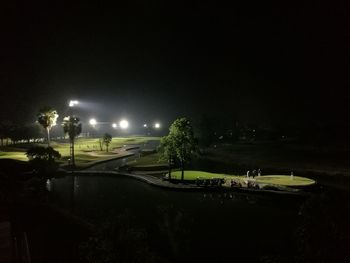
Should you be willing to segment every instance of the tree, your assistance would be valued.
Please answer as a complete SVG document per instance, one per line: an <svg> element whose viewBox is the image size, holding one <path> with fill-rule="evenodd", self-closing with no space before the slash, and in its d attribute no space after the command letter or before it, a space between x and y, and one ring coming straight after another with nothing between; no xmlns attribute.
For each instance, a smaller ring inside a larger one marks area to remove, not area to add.
<svg viewBox="0 0 350 263"><path fill-rule="evenodd" d="M19 142L23 138L22 133L23 129L18 125L17 124L13 124L10 129L9 136L10 139L12 144L15 144Z"/></svg>
<svg viewBox="0 0 350 263"><path fill-rule="evenodd" d="M170 180L171 178L172 164L174 163L176 156L176 152L174 143L168 135L161 138L160 143L159 150L161 155L161 159L164 159L168 161L168 166L169 172L168 170L169 178Z"/></svg>
<svg viewBox="0 0 350 263"><path fill-rule="evenodd" d="M7 120L0 122L0 136L1 146L4 146L4 140L8 140L10 136L10 133L12 125L10 121L5 121ZM8 144L7 142L6 144Z"/></svg>
<svg viewBox="0 0 350 263"><path fill-rule="evenodd" d="M35 146L27 150L26 154L29 160L30 165L38 172L38 174L42 176L45 175L47 176L53 172L57 171L58 167L56 160L61 158L61 156L59 152L50 147Z"/></svg>
<svg viewBox="0 0 350 263"><path fill-rule="evenodd" d="M52 127L56 125L56 122L59 115L57 114L56 110L53 109L49 107L45 107L40 109L38 114L37 115L37 120L40 125L46 130L47 134L48 146L50 146L50 131Z"/></svg>
<svg viewBox="0 0 350 263"><path fill-rule="evenodd" d="M103 151L103 138L99 138L99 143L100 151Z"/></svg>
<svg viewBox="0 0 350 263"><path fill-rule="evenodd" d="M110 143L111 143L112 139L112 136L110 134L106 133L105 133L102 138L103 142L104 145L105 143L106 149L107 153L108 152L108 148Z"/></svg>
<svg viewBox="0 0 350 263"><path fill-rule="evenodd" d="M173 122L173 123L170 127L169 131L168 140L170 140L171 149L174 153L180 162L181 166L181 180L184 181L184 171L185 163L189 161L192 155L197 149L197 141L194 137L193 129L190 121L186 118L179 118Z"/></svg>
<svg viewBox="0 0 350 263"><path fill-rule="evenodd" d="M71 165L73 169L75 166L74 147L75 138L81 133L82 129L82 125L79 118L75 116L68 116L70 117L65 117L63 121L63 129L65 134L69 134L68 135L70 142L70 147Z"/></svg>

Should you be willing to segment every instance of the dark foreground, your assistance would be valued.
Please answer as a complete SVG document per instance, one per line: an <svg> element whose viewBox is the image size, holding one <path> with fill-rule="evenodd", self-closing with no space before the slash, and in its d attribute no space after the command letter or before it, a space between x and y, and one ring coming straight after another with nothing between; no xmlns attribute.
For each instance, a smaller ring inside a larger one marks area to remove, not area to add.
<svg viewBox="0 0 350 263"><path fill-rule="evenodd" d="M350 221L350 200L348 192L329 188L316 191L309 199L280 198L282 197L213 192L186 193L169 190L162 190L129 178L77 177L67 177L51 181L49 193L46 189L46 185L32 179L23 180L23 178L12 180L2 174L1 189L1 220L11 221L15 233L27 232L32 262L198 262L339 262L349 257L350 234L348 225ZM14 173L13 167L7 173Z"/></svg>

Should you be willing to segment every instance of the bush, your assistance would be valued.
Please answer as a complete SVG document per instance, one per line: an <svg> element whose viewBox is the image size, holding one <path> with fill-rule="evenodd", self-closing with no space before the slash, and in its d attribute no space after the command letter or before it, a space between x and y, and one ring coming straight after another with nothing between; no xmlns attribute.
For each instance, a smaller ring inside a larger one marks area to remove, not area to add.
<svg viewBox="0 0 350 263"><path fill-rule="evenodd" d="M26 154L29 160L29 162L33 170L38 173L41 177L49 177L48 175L52 174L58 170L58 164L56 160L61 158L61 156L59 152L50 147L35 146L27 150Z"/></svg>

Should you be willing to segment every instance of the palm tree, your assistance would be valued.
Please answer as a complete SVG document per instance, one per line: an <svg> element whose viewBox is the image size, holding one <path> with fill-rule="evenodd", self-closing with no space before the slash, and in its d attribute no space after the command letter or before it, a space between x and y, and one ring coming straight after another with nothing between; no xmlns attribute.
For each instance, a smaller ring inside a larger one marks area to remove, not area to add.
<svg viewBox="0 0 350 263"><path fill-rule="evenodd" d="M56 125L56 122L59 115L57 114L56 110L53 109L49 107L45 107L40 109L38 114L37 115L37 119L38 123L42 125L42 127L46 130L47 134L48 147L49 145L50 147L50 131L52 127Z"/></svg>
<svg viewBox="0 0 350 263"><path fill-rule="evenodd" d="M75 138L81 133L82 129L82 125L79 118L75 116L68 116L70 117L65 117L62 124L63 125L63 129L65 134L68 134L70 142L70 149L71 163L73 169L75 166L74 147Z"/></svg>
<svg viewBox="0 0 350 263"><path fill-rule="evenodd" d="M106 133L105 133L102 138L103 143L106 145L106 150L108 153L109 144L110 144L112 140L112 136L110 134Z"/></svg>

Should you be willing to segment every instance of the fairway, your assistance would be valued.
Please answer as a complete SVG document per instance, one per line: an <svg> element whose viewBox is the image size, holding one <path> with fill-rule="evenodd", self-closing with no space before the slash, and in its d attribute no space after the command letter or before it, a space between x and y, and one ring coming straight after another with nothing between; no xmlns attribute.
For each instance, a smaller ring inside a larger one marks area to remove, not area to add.
<svg viewBox="0 0 350 263"><path fill-rule="evenodd" d="M26 152L14 151L9 152L1 151L0 154L0 159L13 159L23 161L28 161L28 159L25 153Z"/></svg>
<svg viewBox="0 0 350 263"><path fill-rule="evenodd" d="M287 175L268 175L266 176L255 177L255 182L261 184L266 184L280 186L308 186L317 183L313 180L305 177L294 176L292 180L291 177ZM236 179L240 180L242 182L246 182L246 176L241 175L230 175L224 174L214 173L199 171L184 171L184 180L188 180L205 179L219 178L223 178L227 180ZM177 179L181 179L181 171L176 171L172 173L172 178ZM249 178L253 181L254 179Z"/></svg>
<svg viewBox="0 0 350 263"><path fill-rule="evenodd" d="M184 170L184 180L196 180L197 178L202 179L222 178L229 180L232 179L242 179L240 180L246 179L242 176L234 175L221 174L217 173L213 173L201 171ZM180 179L181 177L181 171L174 171L176 172L172 172L171 176L175 179Z"/></svg>
<svg viewBox="0 0 350 263"><path fill-rule="evenodd" d="M265 176L257 177L256 180L257 183L270 184L284 186L307 186L312 185L316 183L314 180L307 178L304 177L294 176L293 179L288 175L267 175Z"/></svg>
<svg viewBox="0 0 350 263"><path fill-rule="evenodd" d="M114 137L109 147L110 151L107 153L104 146L102 152L100 149L99 142L99 138L77 138L75 142L75 155L76 163L77 167L83 167L87 165L90 165L95 162L100 161L111 159L120 156L120 151L115 151L112 149L118 149L124 146L130 145L134 145L147 144L148 141L159 141L160 137L154 137L135 136L131 137ZM0 153L0 159L12 159L24 161L29 161L25 154L26 150L35 145L46 146L48 144L32 144L22 144L12 145L8 147L2 147ZM62 157L60 161L62 164L66 164L70 153L68 140L66 141L52 141L51 145L55 150L59 151Z"/></svg>

